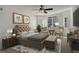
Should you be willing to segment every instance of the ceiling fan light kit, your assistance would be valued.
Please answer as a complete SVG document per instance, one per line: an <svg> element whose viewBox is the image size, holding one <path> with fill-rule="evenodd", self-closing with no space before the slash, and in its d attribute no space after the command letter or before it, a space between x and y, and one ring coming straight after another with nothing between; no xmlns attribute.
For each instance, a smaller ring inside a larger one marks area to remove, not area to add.
<svg viewBox="0 0 79 59"><path fill-rule="evenodd" d="M40 6L39 10L38 8L39 12L47 14L48 12L46 11L50 11L54 9L52 8L45 8L45 6L44 5L40 5Z"/></svg>

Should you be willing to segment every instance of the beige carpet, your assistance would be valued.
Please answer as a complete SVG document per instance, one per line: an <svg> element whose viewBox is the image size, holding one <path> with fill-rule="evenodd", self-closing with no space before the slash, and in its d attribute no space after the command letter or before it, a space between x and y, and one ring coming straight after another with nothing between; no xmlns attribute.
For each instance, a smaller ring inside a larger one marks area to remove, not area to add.
<svg viewBox="0 0 79 59"><path fill-rule="evenodd" d="M68 41L67 43L67 38L61 38L61 53L71 53L71 51Z"/></svg>

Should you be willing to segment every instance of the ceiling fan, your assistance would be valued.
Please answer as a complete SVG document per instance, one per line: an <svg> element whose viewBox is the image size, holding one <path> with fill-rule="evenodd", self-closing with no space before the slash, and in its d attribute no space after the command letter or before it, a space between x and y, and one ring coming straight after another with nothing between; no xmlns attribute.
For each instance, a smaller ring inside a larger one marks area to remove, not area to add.
<svg viewBox="0 0 79 59"><path fill-rule="evenodd" d="M38 10L43 12L43 13L47 14L47 11L53 10L53 8L45 8L45 6L44 5L40 5L40 8Z"/></svg>

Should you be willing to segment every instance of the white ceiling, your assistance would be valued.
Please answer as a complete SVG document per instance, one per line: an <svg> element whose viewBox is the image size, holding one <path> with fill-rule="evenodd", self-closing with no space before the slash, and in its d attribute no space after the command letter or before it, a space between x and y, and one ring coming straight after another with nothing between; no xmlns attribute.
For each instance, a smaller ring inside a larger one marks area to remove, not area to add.
<svg viewBox="0 0 79 59"><path fill-rule="evenodd" d="M33 10L35 9L39 9L40 7L40 5L3 5L6 7L11 7L20 9L32 11L30 12L38 12L40 10ZM52 12L54 12L68 8L75 6L73 5L44 5L45 8L53 8ZM50 12L52 11L47 11Z"/></svg>
<svg viewBox="0 0 79 59"><path fill-rule="evenodd" d="M24 9L28 10L33 11L33 9L39 9L40 7L40 5L3 5L6 6L10 7L9 6L14 7L21 8L19 9ZM43 7L48 8L53 8L53 11L56 11L64 9L71 7L73 7L73 5L46 5Z"/></svg>
<svg viewBox="0 0 79 59"><path fill-rule="evenodd" d="M64 9L71 7L73 7L73 5L46 5L43 7L48 8L53 8L53 11L56 11ZM30 9L38 9L40 8L40 5L32 5L34 6L29 6ZM30 7L31 7L32 8L30 8Z"/></svg>

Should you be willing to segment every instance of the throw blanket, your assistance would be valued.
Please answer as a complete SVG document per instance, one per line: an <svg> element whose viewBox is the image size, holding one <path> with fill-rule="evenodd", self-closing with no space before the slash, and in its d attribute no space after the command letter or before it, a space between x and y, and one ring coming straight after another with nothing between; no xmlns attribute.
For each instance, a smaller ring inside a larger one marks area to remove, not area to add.
<svg viewBox="0 0 79 59"><path fill-rule="evenodd" d="M36 34L32 36L28 37L28 41L29 40L41 41L48 37L48 33L38 33L40 34Z"/></svg>

